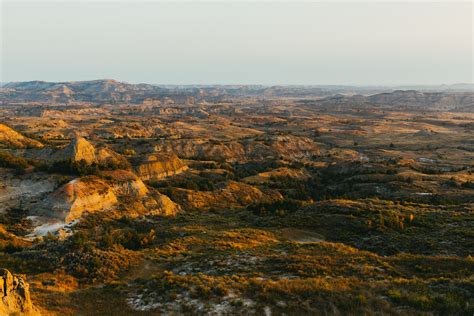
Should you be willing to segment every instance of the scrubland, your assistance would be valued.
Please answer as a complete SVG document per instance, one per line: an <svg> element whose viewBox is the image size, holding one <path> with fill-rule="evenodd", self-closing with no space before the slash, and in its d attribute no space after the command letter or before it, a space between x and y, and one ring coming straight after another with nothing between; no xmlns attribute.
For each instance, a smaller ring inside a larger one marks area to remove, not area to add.
<svg viewBox="0 0 474 316"><path fill-rule="evenodd" d="M152 106L149 100L140 104L61 104L46 106L25 103L0 105L3 133L0 142L0 266L27 276L34 305L45 315L153 315L157 314L374 315L473 315L474 309L474 116L468 103L461 110L440 108L439 103L418 109L386 105L373 96L362 103L349 98L323 99L274 97L263 101L254 96L227 98Z"/></svg>

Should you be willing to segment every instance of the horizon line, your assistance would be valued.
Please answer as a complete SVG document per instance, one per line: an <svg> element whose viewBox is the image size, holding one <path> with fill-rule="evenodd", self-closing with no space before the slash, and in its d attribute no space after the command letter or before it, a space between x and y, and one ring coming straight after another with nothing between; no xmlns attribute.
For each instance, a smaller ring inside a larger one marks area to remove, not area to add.
<svg viewBox="0 0 474 316"><path fill-rule="evenodd" d="M388 84L370 84L338 83L309 83L305 84L301 83L273 83L269 84L263 83L156 83L141 81L129 81L110 78L95 78L97 79L77 80L65 80L53 81L37 79L31 80L0 81L0 84L20 83L31 82L58 83L88 82L99 81L114 81L119 83L136 85L141 84L145 84L159 86L261 86L265 87L286 86L312 87L325 86L335 86L358 87L389 87L412 86L424 87L435 86L446 86L469 85L474 86L474 82L435 83L404 83L398 84L394 83Z"/></svg>

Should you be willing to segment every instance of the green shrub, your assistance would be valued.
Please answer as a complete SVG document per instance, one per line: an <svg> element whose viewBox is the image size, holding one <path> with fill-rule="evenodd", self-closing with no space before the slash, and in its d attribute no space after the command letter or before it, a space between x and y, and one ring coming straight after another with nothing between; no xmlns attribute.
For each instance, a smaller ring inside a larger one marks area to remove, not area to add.
<svg viewBox="0 0 474 316"><path fill-rule="evenodd" d="M15 170L15 171L22 174L29 165L27 160L21 157L18 157L14 156L7 152L0 152L0 167L10 168Z"/></svg>

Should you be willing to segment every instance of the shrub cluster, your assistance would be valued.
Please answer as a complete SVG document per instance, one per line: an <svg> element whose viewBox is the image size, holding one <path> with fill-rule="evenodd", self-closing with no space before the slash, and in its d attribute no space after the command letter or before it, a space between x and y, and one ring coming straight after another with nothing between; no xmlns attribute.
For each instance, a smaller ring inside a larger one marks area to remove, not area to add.
<svg viewBox="0 0 474 316"><path fill-rule="evenodd" d="M18 173L23 173L25 170L29 165L27 160L21 157L14 156L7 152L1 151L0 152L0 167L10 168L15 170Z"/></svg>

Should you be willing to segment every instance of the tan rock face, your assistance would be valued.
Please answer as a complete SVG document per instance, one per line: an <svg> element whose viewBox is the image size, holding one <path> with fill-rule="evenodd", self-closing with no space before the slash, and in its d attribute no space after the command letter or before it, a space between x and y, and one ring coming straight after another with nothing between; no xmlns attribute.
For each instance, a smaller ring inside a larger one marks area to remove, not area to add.
<svg viewBox="0 0 474 316"><path fill-rule="evenodd" d="M89 141L82 137L76 135L66 147L60 149L44 148L38 151L31 153L29 157L46 161L46 162L57 161L83 161L89 164L95 163L104 164L113 164L122 166L127 169L129 164L127 159L121 155L110 149L105 147L101 148L96 148Z"/></svg>
<svg viewBox="0 0 474 316"><path fill-rule="evenodd" d="M120 165L123 166L128 165L128 160L124 157L116 152L108 148L99 148L101 149L96 149L95 154L96 159L98 163L103 164L111 163L116 165Z"/></svg>
<svg viewBox="0 0 474 316"><path fill-rule="evenodd" d="M96 162L95 147L91 144L85 139L81 137L75 137L71 142L61 153L64 157L65 160L70 159L74 161L79 161L83 160L89 163Z"/></svg>
<svg viewBox="0 0 474 316"><path fill-rule="evenodd" d="M0 146L20 148L33 147L40 148L44 145L35 140L26 137L17 132L6 125L0 124Z"/></svg>
<svg viewBox="0 0 474 316"><path fill-rule="evenodd" d="M111 179L107 182L109 182L115 193L119 196L131 196L140 198L145 196L150 192L143 182L143 181L130 171L122 170L115 170L113 171L104 171L103 174L106 178Z"/></svg>
<svg viewBox="0 0 474 316"><path fill-rule="evenodd" d="M250 176L241 180L244 182L250 184L259 184L268 183L273 181L273 179L277 179L280 177L284 177L296 179L300 180L302 179L306 179L310 176L306 171L302 170L286 168L287 167L282 167L267 172L263 172L258 174L254 176Z"/></svg>
<svg viewBox="0 0 474 316"><path fill-rule="evenodd" d="M24 277L19 275L12 275L7 269L0 269L0 295L1 299L0 304L0 315L38 315L33 306L30 297L29 286Z"/></svg>
<svg viewBox="0 0 474 316"><path fill-rule="evenodd" d="M154 148L159 151L166 151L171 149L181 157L192 159L215 160L223 160L233 162L252 160L278 159L281 157L292 160L298 160L304 158L308 158L320 154L320 150L317 144L312 140L306 137L292 136L276 136L265 140L259 139L243 142L235 141L225 142L216 142L201 140L195 140L181 139L168 141L158 145Z"/></svg>
<svg viewBox="0 0 474 316"><path fill-rule="evenodd" d="M181 211L181 207L177 204L173 202L170 198L165 195L161 194L154 194L148 198L143 201L144 207L148 210L148 214L153 215L169 216L173 216L177 214L177 213Z"/></svg>
<svg viewBox="0 0 474 316"><path fill-rule="evenodd" d="M163 153L161 154L154 154L147 156L145 160L141 161L136 167L137 173L141 179L146 180L158 180L170 176L178 174L188 169L188 167L173 153Z"/></svg>
<svg viewBox="0 0 474 316"><path fill-rule="evenodd" d="M85 212L94 212L109 209L118 203L117 197L106 181L94 176L89 176L73 180L58 189L44 201L41 208L44 215L55 217L68 222L72 221L80 217Z"/></svg>
<svg viewBox="0 0 474 316"><path fill-rule="evenodd" d="M241 161L246 159L244 146L236 141L232 141L228 143L219 143L207 142L203 140L183 140L179 139L177 140L172 140L156 146L156 151L166 151L170 149L177 153L180 157L184 157L189 159L193 159L197 158L207 160Z"/></svg>
<svg viewBox="0 0 474 316"><path fill-rule="evenodd" d="M100 178L96 176L88 176L75 179L64 185L47 197L41 204L39 208L40 215L56 218L66 222L70 222L81 217L85 212L100 212L113 211L119 208L123 210L131 210L129 215L142 214L167 215L175 215L181 208L167 197L157 192L151 192L146 186L143 181L130 171L122 170L116 170L114 171L108 171L103 173L104 178Z"/></svg>
<svg viewBox="0 0 474 316"><path fill-rule="evenodd" d="M279 192L271 190L261 190L253 186L239 182L233 181L229 181L219 189L212 191L196 191L184 189L176 189L175 194L179 199L179 203L183 205L186 208L206 208L210 207L225 208L229 208L245 206L257 202L270 202L280 200L283 198Z"/></svg>
<svg viewBox="0 0 474 316"><path fill-rule="evenodd" d="M292 136L277 136L264 140L258 140L254 142L251 142L246 145L246 154L248 158L261 160L282 158L292 160L298 160L304 158L308 158L314 155L319 155L320 151L316 143L315 143L310 139L306 137Z"/></svg>

